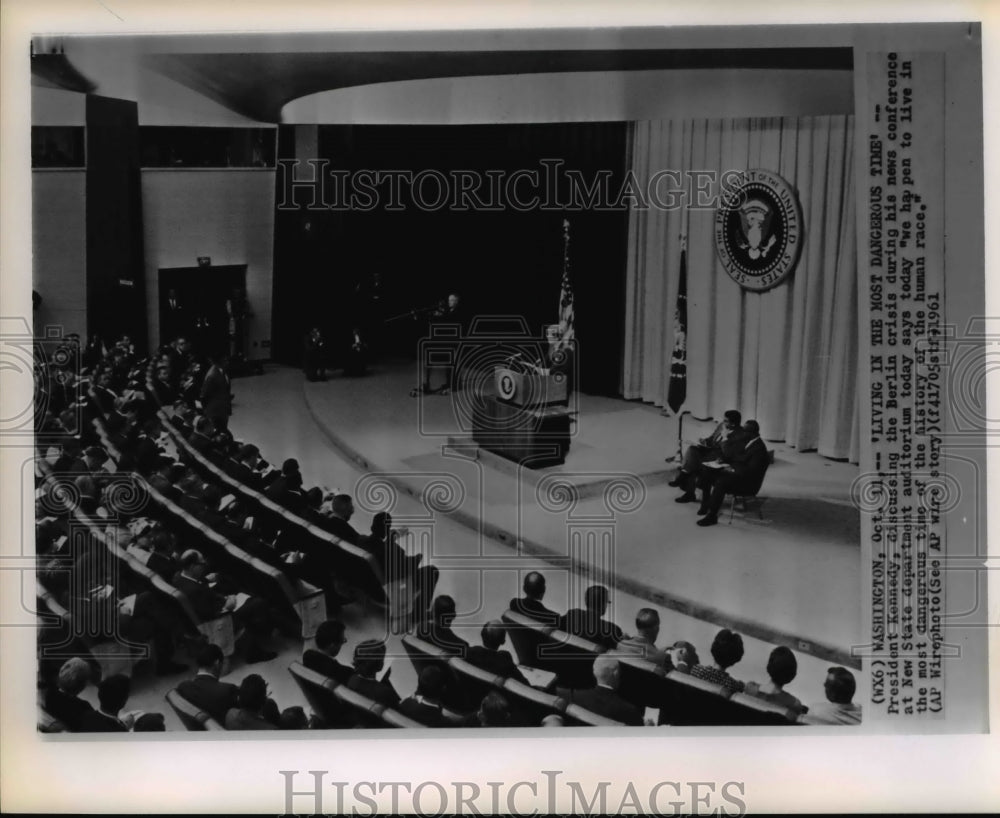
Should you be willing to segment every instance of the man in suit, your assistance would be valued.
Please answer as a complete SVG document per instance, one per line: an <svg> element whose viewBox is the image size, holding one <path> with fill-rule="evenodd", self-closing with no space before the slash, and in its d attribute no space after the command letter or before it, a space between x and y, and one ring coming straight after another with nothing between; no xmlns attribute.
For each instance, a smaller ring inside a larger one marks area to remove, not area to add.
<svg viewBox="0 0 1000 818"><path fill-rule="evenodd" d="M603 618L609 603L609 593L606 587L599 585L587 587L584 595L585 609L571 609L559 619L559 629L592 642L600 644L610 650L625 637L619 626Z"/></svg>
<svg viewBox="0 0 1000 818"><path fill-rule="evenodd" d="M216 592L206 580L207 564L201 553L195 549L189 549L181 555L181 570L173 579L173 586L188 598L200 618L210 620L231 612L237 625L245 629L245 657L248 664L274 659L277 654L263 648L262 643L273 629L267 603L258 597L249 597L240 604L238 595L223 595Z"/></svg>
<svg viewBox="0 0 1000 818"><path fill-rule="evenodd" d="M508 651L500 649L506 638L506 628L503 622L498 620L493 620L486 623L481 630L482 646L473 646L469 648L466 658L473 665L494 674L528 684L527 680L520 671Z"/></svg>
<svg viewBox="0 0 1000 818"><path fill-rule="evenodd" d="M59 669L55 687L49 687L44 699L44 708L47 713L64 724L71 733L80 731L84 718L93 711L92 705L78 696L89 683L91 675L90 666L82 658L74 657L67 660Z"/></svg>
<svg viewBox="0 0 1000 818"><path fill-rule="evenodd" d="M456 605L454 599L447 595L440 595L434 599L428 618L418 626L417 633L418 637L439 647L453 655L464 657L469 649L468 643L454 633L451 626L456 614Z"/></svg>
<svg viewBox="0 0 1000 818"><path fill-rule="evenodd" d="M510 601L509 608L514 612L528 617L549 625L558 625L559 615L542 604L546 589L546 582L544 577L540 572L532 571L525 576L522 587L524 598L515 598Z"/></svg>
<svg viewBox="0 0 1000 818"><path fill-rule="evenodd" d="M345 637L345 625L340 620L332 619L320 624L315 637L316 648L306 650L303 655L303 665L307 668L333 679L341 684L346 684L355 671L350 667L342 664L335 659L347 641Z"/></svg>
<svg viewBox="0 0 1000 818"><path fill-rule="evenodd" d="M698 515L703 517L696 524L703 527L717 524L718 513L727 494L756 491L769 463L769 455L765 444L761 438L759 426L755 420L748 420L743 427L744 436L735 448L727 453L728 465L714 470L703 465L698 481L703 493Z"/></svg>
<svg viewBox="0 0 1000 818"><path fill-rule="evenodd" d="M307 381L326 380L326 374L327 352L326 343L319 328L313 327L306 338L304 344L303 366Z"/></svg>
<svg viewBox="0 0 1000 818"><path fill-rule="evenodd" d="M402 714L428 727L445 727L452 726L444 714L444 710L441 699L445 688L445 675L443 669L435 665L430 665L422 669L419 675L416 693L401 702L398 708Z"/></svg>
<svg viewBox="0 0 1000 818"><path fill-rule="evenodd" d="M824 685L826 701L809 705L807 713L800 717L800 722L808 724L836 725L853 724L860 724L862 720L862 706L852 702L856 689L856 682L852 673L844 667L831 667L828 672Z"/></svg>
<svg viewBox="0 0 1000 818"><path fill-rule="evenodd" d="M639 707L626 700L617 693L620 669L618 660L608 655L601 655L596 658L593 669L597 684L595 688L561 691L560 694L589 711L631 726L641 726L643 722L643 714Z"/></svg>
<svg viewBox="0 0 1000 818"><path fill-rule="evenodd" d="M709 436L700 439L685 450L681 468L677 476L667 484L673 487L684 487L688 478L696 477L700 465L704 462L719 459L722 454L722 444L732 432L740 428L741 422L741 413L736 410L727 410L724 414L723 419Z"/></svg>
<svg viewBox="0 0 1000 818"><path fill-rule="evenodd" d="M379 680L375 677L384 667L386 651L386 643L376 640L366 640L357 646L354 653L354 673L348 681L348 688L393 709L400 704L400 697L389 680L391 668Z"/></svg>
<svg viewBox="0 0 1000 818"><path fill-rule="evenodd" d="M231 382L227 370L229 358L225 352L213 356L211 365L206 374L201 388L200 397L204 414L212 423L216 430L224 430L228 428L229 418L232 412Z"/></svg>
<svg viewBox="0 0 1000 818"><path fill-rule="evenodd" d="M237 706L238 689L236 685L219 681L224 663L224 656L222 650L218 645L207 643L200 647L196 654L197 672L194 678L182 682L177 686L180 695L197 707L206 712L220 724L224 722L228 711Z"/></svg>
<svg viewBox="0 0 1000 818"><path fill-rule="evenodd" d="M354 545L359 545L361 534L351 526L349 522L355 511L352 498L346 494L337 494L332 499L332 513L327 522L326 528L337 537Z"/></svg>
<svg viewBox="0 0 1000 818"><path fill-rule="evenodd" d="M120 711L126 706L130 693L130 680L126 675L116 674L103 678L98 687L99 711L92 710L84 714L81 723L80 732L128 732L128 728L119 717Z"/></svg>
<svg viewBox="0 0 1000 818"><path fill-rule="evenodd" d="M625 638L617 644L617 651L641 655L646 660L669 671L672 667L672 663L666 651L656 646L660 630L660 618L658 613L655 609L643 608L638 611L635 622L637 631L637 636Z"/></svg>
<svg viewBox="0 0 1000 818"><path fill-rule="evenodd" d="M258 490L262 488L259 476L255 469L261 458L258 447L253 444L244 444L237 449L233 457L224 462L222 467L225 472L245 486Z"/></svg>
<svg viewBox="0 0 1000 818"><path fill-rule="evenodd" d="M187 312L180 300L175 289L171 288L168 292L165 300L163 312L164 318L164 326L161 338L171 340L184 333L187 329Z"/></svg>

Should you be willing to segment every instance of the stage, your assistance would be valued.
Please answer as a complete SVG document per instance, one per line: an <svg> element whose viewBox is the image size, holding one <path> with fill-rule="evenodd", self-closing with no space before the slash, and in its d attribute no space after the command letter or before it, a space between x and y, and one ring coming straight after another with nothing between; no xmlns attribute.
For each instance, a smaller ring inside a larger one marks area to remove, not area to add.
<svg viewBox="0 0 1000 818"><path fill-rule="evenodd" d="M338 486L354 494L360 525L392 501L394 491L418 500L426 512L395 521L409 529L410 548L422 548L442 570L475 571L479 558L485 571L497 566L495 551L487 558L482 543L487 539L507 545L510 557L539 556L555 568L590 562L592 578L651 603L828 661L857 666L850 646L860 644L859 516L849 498L857 467L769 442L775 454L762 491L764 520L738 512L730 526L727 502L717 527L696 527L695 506L675 504L679 491L666 485L675 469L663 459L677 452L677 422L647 404L579 394L577 419L565 464L532 471L478 448L464 424L469 394L408 396L416 377L413 363L381 366L367 376L309 383L292 369L267 374L268 388L288 389L287 400L303 400L318 428L364 475L355 486ZM443 514L479 535L456 542L433 537L434 520ZM691 423L684 433L702 433Z"/></svg>

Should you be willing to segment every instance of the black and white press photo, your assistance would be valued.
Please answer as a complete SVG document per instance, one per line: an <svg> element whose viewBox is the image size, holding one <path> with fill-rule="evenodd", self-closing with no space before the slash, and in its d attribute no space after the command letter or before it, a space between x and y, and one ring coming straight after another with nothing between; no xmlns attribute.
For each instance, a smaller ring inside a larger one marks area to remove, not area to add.
<svg viewBox="0 0 1000 818"><path fill-rule="evenodd" d="M115 27L40 26L19 40L24 120L4 125L20 152L20 196L4 195L19 287L0 314L4 380L25 387L5 402L0 438L5 476L4 550L13 584L3 615L22 645L18 701L32 743L59 756L177 751L261 753L273 812L390 809L377 769L362 780L337 771L337 759L393 746L454 754L455 767L417 773L391 793L391 811L745 812L769 801L723 770L709 789L662 768L600 786L556 765L489 787L461 766L469 740L502 738L532 754L547 742L610 741L627 753L687 740L776 740L793 759L797 740L988 732L986 463L989 423L985 383L993 325L985 306L983 47L980 22L761 25L353 26ZM327 761L283 762L284 749L322 751Z"/></svg>

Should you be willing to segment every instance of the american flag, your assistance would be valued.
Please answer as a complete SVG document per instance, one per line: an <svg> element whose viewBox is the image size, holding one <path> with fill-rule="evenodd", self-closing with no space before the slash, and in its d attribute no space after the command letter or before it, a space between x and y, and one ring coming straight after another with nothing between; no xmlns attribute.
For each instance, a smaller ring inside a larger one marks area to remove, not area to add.
<svg viewBox="0 0 1000 818"><path fill-rule="evenodd" d="M564 260L560 291L559 314L560 338L559 345L564 346L572 342L575 336L574 331L574 295L569 272L569 247L570 239L569 230L570 224L568 219L564 219L563 223L564 235Z"/></svg>

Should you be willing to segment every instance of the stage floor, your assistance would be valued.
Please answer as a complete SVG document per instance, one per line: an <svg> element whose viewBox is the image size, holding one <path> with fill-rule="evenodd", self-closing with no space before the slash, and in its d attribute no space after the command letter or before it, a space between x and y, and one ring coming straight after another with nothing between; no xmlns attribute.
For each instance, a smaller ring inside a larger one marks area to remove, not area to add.
<svg viewBox="0 0 1000 818"><path fill-rule="evenodd" d="M742 516L707 529L696 526L695 506L674 503L678 491L665 485L674 468L663 459L677 450L677 421L642 403L580 395L578 423L565 464L525 475L513 464L495 457L480 457L462 424L464 395L409 397L415 366L402 364L382 367L367 376L308 383L297 370L274 368L265 377L236 380L233 390L249 399L235 409L234 424L253 410L250 390L267 389L272 416L258 420L274 426L268 437L291 437L274 455L296 456L292 440L302 440L303 429L282 430L282 402L303 402L318 429L357 469L350 474L331 468L330 475L306 474L307 485L317 483L354 494L361 531L376 511L395 504L395 523L408 529L407 547L422 550L443 570L486 586L489 572L520 572L540 558L547 564L551 596L576 606L585 584L600 580L633 597L715 626L727 626L766 643L786 645L825 661L857 666L850 646L861 644L859 518L849 499L858 468L770 443L776 454L765 483L764 521ZM467 528L475 536L444 536L443 518ZM628 625L634 611L615 611L617 621ZM567 483L577 488L570 494L561 485Z"/></svg>

